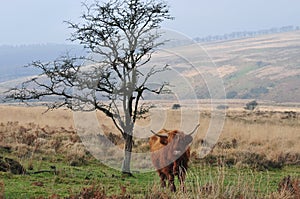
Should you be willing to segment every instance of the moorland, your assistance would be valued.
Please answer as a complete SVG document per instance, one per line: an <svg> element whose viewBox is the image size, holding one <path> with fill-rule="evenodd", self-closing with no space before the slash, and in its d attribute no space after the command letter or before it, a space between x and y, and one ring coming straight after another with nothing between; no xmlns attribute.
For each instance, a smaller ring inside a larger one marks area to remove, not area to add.
<svg viewBox="0 0 300 199"><path fill-rule="evenodd" d="M196 133L191 148L191 154L190 166L186 182L187 192L170 193L167 189L160 188L159 178L155 171L143 172L134 171L134 177L122 176L121 172L108 166L91 155L76 132L72 111L61 109L44 112L48 109L42 106L29 107L0 105L0 147L2 162L6 157L21 164L24 170L20 175L11 169L6 172L0 170L0 197L5 198L89 198L93 197L97 198L295 198L299 197L300 157L299 139L300 119L300 111L294 108L267 106L262 106L253 111L246 110L232 102L232 107L227 110L223 128L219 138L213 149L205 156L200 158L199 151L206 147L204 140L211 121L211 112L207 105L199 105L199 110L183 107L179 110L173 110L170 103L165 103L163 107L155 108L151 112L164 111L166 116L164 124L164 128L170 129L179 128L178 123L180 113L187 110L191 117L196 114L200 114L199 121L201 126ZM122 140L109 118L98 112L99 124L104 134L114 143L122 148L123 144ZM150 151L147 139L135 141L134 151L141 152ZM140 122L140 124L147 124L152 117Z"/></svg>

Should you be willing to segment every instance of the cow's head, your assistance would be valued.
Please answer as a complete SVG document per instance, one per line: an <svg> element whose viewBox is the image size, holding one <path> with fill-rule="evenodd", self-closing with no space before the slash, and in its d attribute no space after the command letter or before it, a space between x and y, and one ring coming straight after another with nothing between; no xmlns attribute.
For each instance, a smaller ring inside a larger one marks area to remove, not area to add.
<svg viewBox="0 0 300 199"><path fill-rule="evenodd" d="M166 131L160 134L157 134L152 131L152 133L159 137L159 140L161 144L167 146L168 148L168 153L171 153L172 155L179 156L183 154L187 149L189 144L191 143L193 139L192 134L197 130L200 125L198 124L194 130L190 133L186 134L184 132L176 130L170 131Z"/></svg>

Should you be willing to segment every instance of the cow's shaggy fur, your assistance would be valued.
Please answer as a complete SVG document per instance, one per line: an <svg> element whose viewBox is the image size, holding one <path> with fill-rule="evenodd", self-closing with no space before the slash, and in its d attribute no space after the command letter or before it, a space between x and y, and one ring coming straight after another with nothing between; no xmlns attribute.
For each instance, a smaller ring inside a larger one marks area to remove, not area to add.
<svg viewBox="0 0 300 199"><path fill-rule="evenodd" d="M188 167L188 163L190 156L190 149L189 145L193 139L191 135L187 135L180 131L174 130L170 131L163 129L156 134L158 135L154 135L150 138L149 145L150 143L151 156L153 164L157 171L160 177L161 181L161 186L166 188L166 181L168 181L170 189L175 192L176 188L174 182L174 176L178 177L182 191L184 191L184 182L186 174Z"/></svg>

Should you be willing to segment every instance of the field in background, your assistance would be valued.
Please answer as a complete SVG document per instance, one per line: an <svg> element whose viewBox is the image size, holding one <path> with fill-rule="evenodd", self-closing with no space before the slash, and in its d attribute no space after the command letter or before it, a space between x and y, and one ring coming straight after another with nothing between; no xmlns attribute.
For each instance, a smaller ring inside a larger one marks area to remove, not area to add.
<svg viewBox="0 0 300 199"><path fill-rule="evenodd" d="M13 175L9 173L0 172L0 193L8 198L48 196L54 198L60 196L68 197L89 194L115 195L120 198L139 198L146 196L150 198L193 198L197 196L204 198L222 197L227 198L280 198L284 197L288 198L300 190L292 187L300 180L283 180L289 175L294 179L300 178L300 110L295 106L272 106L263 103L254 111L243 110L245 101L228 101L229 108L226 112L223 130L211 153L203 158L199 158L199 151L207 148L205 137L211 118L211 109L208 101L197 104L188 103L177 110L172 109L173 102L155 103L160 105L153 109L153 115L165 114L165 120L162 127L169 129L180 128L181 112L186 118L199 116L200 127L195 136L192 146L192 154L191 167L187 181L188 192L173 194L159 188L159 179L155 172L145 173L135 173L135 178L122 177L119 172L106 167L92 157L82 144L74 129L73 112L61 109L46 112L46 107L0 106L0 155L18 160L29 173L51 168L49 172L25 176ZM120 136L110 120L101 113L97 113L101 128L108 138L122 149L123 142ZM143 152L150 150L146 139L142 139L135 142L134 151ZM287 182L286 192L277 191L280 182ZM153 119L149 118L138 123L141 126L150 124ZM184 125L193 128L196 124L192 122ZM144 134L142 130L137 130L137 134Z"/></svg>
<svg viewBox="0 0 300 199"><path fill-rule="evenodd" d="M278 102L294 102L299 103L300 95L299 87L300 83L300 71L299 67L300 61L299 57L300 51L300 30L289 32L263 35L254 37L207 43L200 43L189 45L182 45L164 50L153 54L153 58L149 66L161 66L168 64L172 70L153 77L152 81L159 83L163 79L173 85L177 85L175 91L181 99L208 99L217 97L211 96L207 86L214 86L206 84L218 77L224 86L227 99L247 99L270 100ZM27 68L17 67L10 64L4 64L0 71L4 71L0 76L0 99L4 92L16 84L26 81L26 75L32 75L37 74L37 71ZM16 55L18 63L22 58L24 62L18 66L26 65L34 60L39 60L35 53L28 57L28 50L25 49L27 55ZM45 53L45 57L40 60L52 60L52 57L56 57L55 52L60 52L62 47L53 45L49 50L53 53ZM9 51L14 49L4 49L2 50Z"/></svg>

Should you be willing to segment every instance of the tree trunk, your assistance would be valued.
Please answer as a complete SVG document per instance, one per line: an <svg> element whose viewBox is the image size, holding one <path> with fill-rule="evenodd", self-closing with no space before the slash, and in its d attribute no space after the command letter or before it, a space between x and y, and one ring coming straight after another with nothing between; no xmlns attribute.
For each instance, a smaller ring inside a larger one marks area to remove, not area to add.
<svg viewBox="0 0 300 199"><path fill-rule="evenodd" d="M132 176L130 169L131 157L133 143L133 139L132 135L128 134L127 133L125 140L125 146L124 153L125 151L123 162L122 169L122 173L127 175Z"/></svg>

